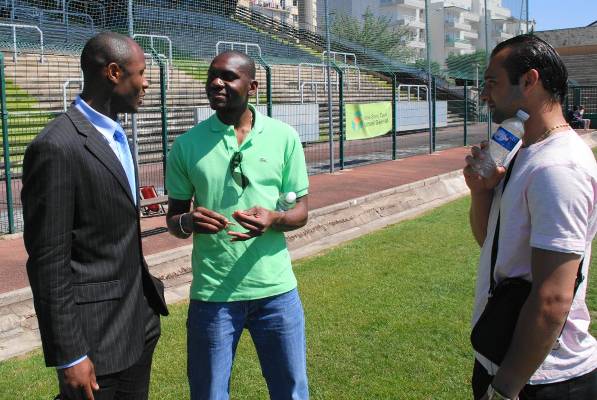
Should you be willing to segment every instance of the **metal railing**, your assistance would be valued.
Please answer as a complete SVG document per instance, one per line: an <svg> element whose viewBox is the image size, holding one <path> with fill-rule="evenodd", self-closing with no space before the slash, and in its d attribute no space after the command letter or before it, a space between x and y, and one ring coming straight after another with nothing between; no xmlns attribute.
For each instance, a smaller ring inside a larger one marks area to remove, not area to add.
<svg viewBox="0 0 597 400"><path fill-rule="evenodd" d="M133 34L133 39L140 38L148 38L150 43L150 47L151 53L144 53L146 59L150 59L152 66L155 59L160 64L160 58L165 60L166 66L166 88L169 89L170 87L171 69L173 65L172 47L172 43L171 39L167 36L163 35L145 34ZM162 53L159 53L155 47L155 40L159 40L166 41L168 45L168 54L167 56Z"/></svg>
<svg viewBox="0 0 597 400"><path fill-rule="evenodd" d="M90 17L93 25L93 18L89 14L76 12L74 13L69 12L70 4L72 0L67 0L66 2L62 1L63 6L63 10L56 10L63 14L63 23L68 26L68 16L71 15L82 16L82 14L89 16ZM105 6L97 2L89 2L89 5L92 5L97 8L101 9L102 19L102 25L105 25L106 17L106 11Z"/></svg>
<svg viewBox="0 0 597 400"><path fill-rule="evenodd" d="M11 15L10 19L13 20L16 18L16 10L19 9L23 11L39 21L39 26L43 26L44 22L44 15L62 15L62 21L66 28L67 36L69 31L69 16L81 17L87 19L90 24L91 30L95 32L95 25L93 18L90 14L79 12L69 12L64 9L47 9L24 7L13 5L11 11ZM105 23L105 8L101 5L96 5L102 8L102 15Z"/></svg>
<svg viewBox="0 0 597 400"><path fill-rule="evenodd" d="M297 69L298 80L297 85L300 91L301 86L303 82L303 72L302 71L304 67L307 67L310 74L310 80L304 82L313 83L317 82L322 83L327 83L327 76L325 73L326 64L322 63L314 63L302 62L298 64ZM315 69L321 68L321 73L323 76L323 80L317 80L315 76ZM333 81L332 84L336 84Z"/></svg>
<svg viewBox="0 0 597 400"><path fill-rule="evenodd" d="M153 64L155 60L159 65L162 61L166 64L165 75L166 73L166 89L170 89L170 79L171 75L170 71L172 67L172 65L168 57L163 54L155 52L149 53L144 53L145 59L150 61L150 65L154 65Z"/></svg>
<svg viewBox="0 0 597 400"><path fill-rule="evenodd" d="M12 28L13 44L13 60L16 64L17 60L17 54L18 52L16 30L17 28L24 29L30 29L38 31L40 39L40 50L41 54L40 59L40 63L44 63L44 45L43 32L38 26L32 25L14 24L0 23L0 26L10 27Z"/></svg>
<svg viewBox="0 0 597 400"><path fill-rule="evenodd" d="M254 43L246 42L240 42L222 41L218 41L216 44L216 55L221 53L219 49L220 45L230 45L232 51L233 50L235 49L235 45L237 45L241 47L244 47L245 51L244 51L247 55L248 53L248 49L251 48L256 48L258 52L258 56L262 59L262 52L261 48L258 44Z"/></svg>
<svg viewBox="0 0 597 400"><path fill-rule="evenodd" d="M80 84L81 91L83 90L84 82L85 81L82 78L78 79L73 79L67 80L63 83L62 87L63 101L63 111L66 112L68 107L67 93L68 87L72 84L76 83Z"/></svg>
<svg viewBox="0 0 597 400"><path fill-rule="evenodd" d="M327 65L324 63L312 63L304 62L298 64L297 69L298 80L297 83L298 89L301 90L301 85L304 83L310 84L315 83L327 84L327 76L326 71ZM356 71L357 79L357 85L358 89L361 89L361 71L359 67L354 65L345 65L337 67L347 74L346 75L348 78L348 71L352 70ZM335 85L338 89L339 81L339 76L336 74L336 79L331 81L331 85ZM321 68L321 75L323 76L323 80L317 78L315 74L317 69ZM304 73L303 71L304 67L308 68L309 80L304 79ZM345 82L348 89L350 86L350 80L347 78Z"/></svg>
<svg viewBox="0 0 597 400"><path fill-rule="evenodd" d="M356 71L357 79L357 89L361 89L361 70L358 66L354 65L350 65L346 64L348 65L340 65L339 68L343 70L346 74L347 79L346 80L346 86L350 88L350 79L348 79L349 75L348 73L351 69L352 70Z"/></svg>
<svg viewBox="0 0 597 400"><path fill-rule="evenodd" d="M72 12L67 12L65 16L65 23L67 34L68 34L70 27L69 16L83 17L84 18L88 20L89 20L91 27L91 31L95 33L95 24L93 19L90 15L86 13ZM58 10L45 10L44 13L49 13L62 14L62 11Z"/></svg>
<svg viewBox="0 0 597 400"><path fill-rule="evenodd" d="M343 57L343 64L357 66L357 58L355 53L344 52L330 51L330 58L334 60L333 61L337 63L337 57ZM322 59L325 60L327 54L327 50L326 50L322 52ZM348 64L348 60L351 56L354 60L353 64Z"/></svg>
<svg viewBox="0 0 597 400"><path fill-rule="evenodd" d="M157 52L154 45L154 40L165 40L168 44L168 54L167 58L170 65L172 65L173 61L172 43L171 39L167 36L163 35L145 34L134 34L132 39L141 38L148 38L150 41L150 47L153 51L161 56L166 57L166 56Z"/></svg>
<svg viewBox="0 0 597 400"><path fill-rule="evenodd" d="M400 101L401 94L404 88L405 90L406 88L407 100L409 103L411 100L411 89L416 89L416 101L427 101L428 97L428 85L410 84L399 84L397 90L398 88L398 93L397 100ZM421 97L421 93L423 90L425 93L425 97Z"/></svg>
<svg viewBox="0 0 597 400"><path fill-rule="evenodd" d="M309 85L311 87L311 91L313 91L313 87L315 87L315 103L318 103L318 91L319 85L322 85L324 89L324 94L325 92L325 88L328 86L323 82L302 82L300 86L300 94L301 104L305 103L304 102L304 89L305 85Z"/></svg>

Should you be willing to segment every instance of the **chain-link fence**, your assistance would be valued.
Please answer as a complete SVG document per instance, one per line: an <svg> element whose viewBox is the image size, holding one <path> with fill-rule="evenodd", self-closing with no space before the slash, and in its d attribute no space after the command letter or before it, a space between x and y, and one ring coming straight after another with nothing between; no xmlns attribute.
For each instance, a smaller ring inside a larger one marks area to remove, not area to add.
<svg viewBox="0 0 597 400"><path fill-rule="evenodd" d="M0 191L0 232L15 232L22 228L20 198L22 158L27 145L43 128L45 124L68 107L82 87L79 54L86 40L102 30L113 30L132 36L145 50L150 87L139 114L121 116L121 122L133 138L137 155L140 186L151 185L164 194L164 168L169 144L179 135L211 114L204 91L208 64L216 54L229 48L246 52L258 62L259 93L251 100L262 112L291 124L298 132L303 143L310 175L478 142L488 136L488 115L478 96L488 52L498 42L528 30L525 0L378 0L374 1L290 0L84 1L80 0L0 1L0 45L4 54L3 149Z"/></svg>

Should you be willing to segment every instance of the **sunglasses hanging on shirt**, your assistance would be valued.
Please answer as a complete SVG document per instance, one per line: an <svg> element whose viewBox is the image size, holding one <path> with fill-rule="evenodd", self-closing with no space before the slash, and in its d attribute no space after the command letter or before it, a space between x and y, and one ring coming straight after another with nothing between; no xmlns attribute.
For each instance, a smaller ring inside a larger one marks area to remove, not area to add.
<svg viewBox="0 0 597 400"><path fill-rule="evenodd" d="M244 174L242 168L242 163L243 155L240 151L236 151L232 156L230 163L230 168L231 174L235 182L244 190L249 184L249 180ZM238 168L238 172L236 171Z"/></svg>

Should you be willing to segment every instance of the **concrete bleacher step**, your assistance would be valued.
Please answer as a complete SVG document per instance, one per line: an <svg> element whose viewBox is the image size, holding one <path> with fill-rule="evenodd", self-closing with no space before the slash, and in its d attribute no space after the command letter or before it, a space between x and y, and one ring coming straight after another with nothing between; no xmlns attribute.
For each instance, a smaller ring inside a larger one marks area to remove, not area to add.
<svg viewBox="0 0 597 400"><path fill-rule="evenodd" d="M579 85L593 85L597 86L597 70L595 66L597 65L597 54L584 54L582 55L563 55L562 58L568 70L569 78L574 81Z"/></svg>
<svg viewBox="0 0 597 400"><path fill-rule="evenodd" d="M14 109L25 109L39 113L45 112L51 116L59 114L63 109L62 83L68 79L80 79L79 61L76 55L48 55L44 64L39 63L37 54L21 55L16 65L9 63L8 68L16 84L26 95L15 92L11 99ZM206 67L206 61L181 63L181 70L175 66L170 70L170 79L167 97L169 141L193 126L194 122L192 107L207 106L204 90ZM147 92L142 109L137 118L139 152L141 162L157 161L161 160L161 136L162 128L159 86L159 69L157 64L148 63L146 75L152 84ZM344 100L348 103L387 101L391 100L391 85L386 79L366 72L361 72L360 88L355 74L347 75L344 91ZM298 87L298 70L296 65L273 65L273 103L301 103L301 96ZM46 121L42 119L37 123L31 123L23 128L22 136L11 150L17 155L22 154L28 141L44 127ZM320 104L319 115L321 131L325 133L328 129L327 93L320 89L317 97ZM332 122L334 131L338 132L340 124L337 86L333 86ZM260 98L265 104L265 74L262 68L257 69L257 79L261 83ZM80 84L74 84L68 92L68 103L80 91ZM304 90L304 102L312 102L316 99L312 91ZM314 80L324 81L323 71L314 74ZM123 122L126 130L131 128L131 121L127 117ZM400 95L401 101L408 100L405 95ZM27 116L23 116L23 120L27 121ZM61 68L64 64L69 68ZM450 121L458 121L454 117Z"/></svg>

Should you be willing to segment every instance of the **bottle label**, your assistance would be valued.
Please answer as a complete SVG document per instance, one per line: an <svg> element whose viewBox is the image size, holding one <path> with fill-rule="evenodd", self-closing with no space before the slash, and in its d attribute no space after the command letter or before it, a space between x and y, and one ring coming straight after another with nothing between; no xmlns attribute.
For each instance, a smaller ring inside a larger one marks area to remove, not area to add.
<svg viewBox="0 0 597 400"><path fill-rule="evenodd" d="M501 146L509 151L512 151L520 139L509 131L501 127L499 127L491 138Z"/></svg>

